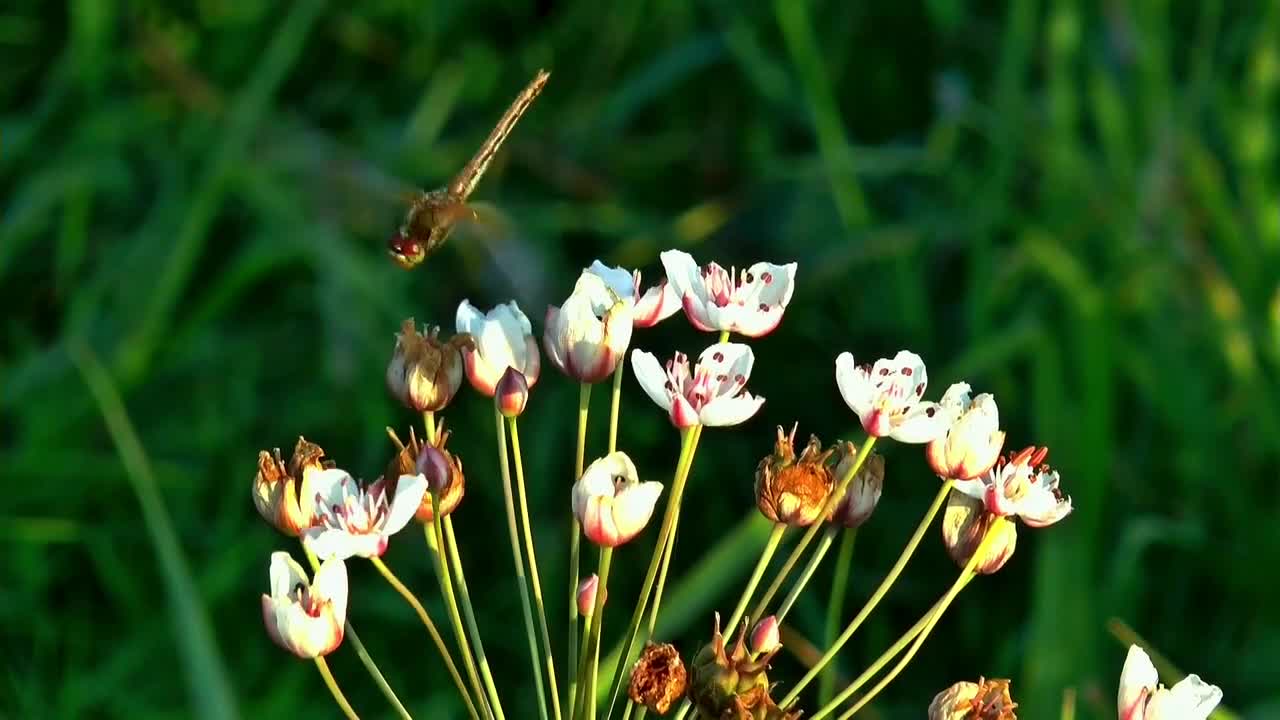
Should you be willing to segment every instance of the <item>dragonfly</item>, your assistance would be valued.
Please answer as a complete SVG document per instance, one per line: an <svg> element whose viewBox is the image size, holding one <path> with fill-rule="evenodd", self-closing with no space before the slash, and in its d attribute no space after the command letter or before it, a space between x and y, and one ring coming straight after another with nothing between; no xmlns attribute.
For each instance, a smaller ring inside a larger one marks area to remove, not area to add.
<svg viewBox="0 0 1280 720"><path fill-rule="evenodd" d="M503 143L543 89L551 75L544 70L539 70L533 79L516 97L473 157L444 187L416 193L412 200L401 225L388 241L388 253L396 264L407 270L419 265L443 246L454 228L459 222L479 219L479 214L467 201Z"/></svg>

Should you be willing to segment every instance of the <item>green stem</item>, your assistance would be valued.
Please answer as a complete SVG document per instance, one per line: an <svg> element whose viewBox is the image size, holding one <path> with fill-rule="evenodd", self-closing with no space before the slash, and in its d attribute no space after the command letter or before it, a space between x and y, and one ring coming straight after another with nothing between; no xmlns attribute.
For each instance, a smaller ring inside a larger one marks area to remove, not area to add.
<svg viewBox="0 0 1280 720"><path fill-rule="evenodd" d="M870 690L851 708L840 716L839 720L846 720L850 718L877 696L908 665L954 599L975 575L974 569L978 561L984 556L991 541L999 534L998 525L1009 521L1000 517L991 526L961 574L930 615L928 620L915 639L911 646L887 675ZM816 713L813 720L818 720L834 709L834 703Z"/></svg>
<svg viewBox="0 0 1280 720"><path fill-rule="evenodd" d="M751 597L754 593L788 526L783 523L776 523L758 560L755 568L728 622L725 626L725 632L732 636L736 633L737 626L746 610Z"/></svg>
<svg viewBox="0 0 1280 720"><path fill-rule="evenodd" d="M574 718L578 679L577 672L577 647L578 615L577 590L580 580L580 548L581 536L580 525L576 515L570 512L571 520L570 555L569 571L570 577L569 589L568 660L568 684L566 694L567 718ZM574 481L578 480L584 473L586 440L590 399L592 384L582 383L580 387Z"/></svg>
<svg viewBox="0 0 1280 720"><path fill-rule="evenodd" d="M531 528L517 419L513 417L508 420L512 453L514 460L517 489L525 547L531 576L534 601L540 626L544 655L554 716L555 720L561 720L560 700L556 677L553 655L536 557L535 547Z"/></svg>
<svg viewBox="0 0 1280 720"><path fill-rule="evenodd" d="M443 537L442 520L437 510L441 507L439 493L432 490L432 501L434 510L432 524L423 526L425 535L429 538L428 542L437 548L435 555L437 576L450 618L454 635L462 656L462 660L482 715L490 719L492 715L485 698L485 689L481 682L462 619L445 555L446 551L439 540Z"/></svg>
<svg viewBox="0 0 1280 720"><path fill-rule="evenodd" d="M779 704L784 707L791 706L804 688L818 676L881 601L902 571L945 501L954 482L949 480L943 483L929 509L888 574L864 606L831 646L802 679L784 698Z"/></svg>
<svg viewBox="0 0 1280 720"><path fill-rule="evenodd" d="M411 716L395 693L360 639L349 620L344 625L344 641L352 646L361 662L387 700L388 700L402 720L412 720ZM318 572L320 565L318 558L304 543L300 543L312 568L313 572Z"/></svg>
<svg viewBox="0 0 1280 720"><path fill-rule="evenodd" d="M624 634L612 685L609 694L609 708L604 717L611 716L627 674L626 670L632 662L630 654L646 609L649 596L657 576L660 563L680 509L680 503L700 434L701 426L695 426L684 431L680 456L663 520L638 600L628 627Z"/></svg>
<svg viewBox="0 0 1280 720"><path fill-rule="evenodd" d="M358 716L353 709L340 689L323 656L319 656L314 659L315 664L336 702L349 720L359 720Z"/></svg>
<svg viewBox="0 0 1280 720"><path fill-rule="evenodd" d="M647 629L640 639L640 644L645 645L653 636L660 611L661 599L670 562L678 534L679 524L679 515L677 515L671 529L662 559L662 564L659 574L654 599L649 609L650 613ZM634 702L628 697L624 718L629 717L636 706ZM643 720L647 713L647 707L639 707L638 720Z"/></svg>
<svg viewBox="0 0 1280 720"><path fill-rule="evenodd" d="M598 671L604 603L611 563L612 547L600 547L598 581L588 633L587 651L580 660L584 666L581 671L587 674L582 690L583 696L579 702L579 707L582 711L581 717L591 720L595 720L596 714Z"/></svg>
<svg viewBox="0 0 1280 720"><path fill-rule="evenodd" d="M831 647L838 631L839 620L842 615L857 533L857 528L843 532L838 552L823 634L822 647ZM818 704L824 704L834 695L836 675L833 671L820 677L818 692Z"/></svg>
<svg viewBox="0 0 1280 720"><path fill-rule="evenodd" d="M619 362L613 374L613 379L610 414L608 441L608 448L609 454L617 450L617 436L619 424L620 405L622 381L625 371L625 362Z"/></svg>
<svg viewBox="0 0 1280 720"><path fill-rule="evenodd" d="M495 412L500 471L502 479L510 542L518 587L521 597L524 622L535 679L540 717L544 720L548 718L547 704L543 685L541 664L538 654L538 646L517 524L509 461L507 451L507 432L502 413L495 407Z"/></svg>
<svg viewBox="0 0 1280 720"><path fill-rule="evenodd" d="M437 427L435 415L434 411L427 411L423 413L427 444L434 445L437 439Z"/></svg>
<svg viewBox="0 0 1280 720"><path fill-rule="evenodd" d="M505 720L505 716L486 655L468 588L450 515L446 516L443 520L445 545L451 562L468 631L474 644L479 669L487 690L490 705L496 720Z"/></svg>
<svg viewBox="0 0 1280 720"><path fill-rule="evenodd" d="M465 703L472 718L478 720L479 716L463 680L442 637L422 604L379 557L369 557L370 562L374 565L387 581L417 613L439 651L453 680Z"/></svg>
<svg viewBox="0 0 1280 720"><path fill-rule="evenodd" d="M801 557L820 529L822 524L815 521L804 534L751 614L751 623L758 621ZM877 439L875 436L868 436L860 449L852 465L829 495L820 517L828 517L843 497L853 479L863 466Z"/></svg>
<svg viewBox="0 0 1280 720"><path fill-rule="evenodd" d="M828 525L818 546L810 558L797 581L784 599L776 614L779 623L782 623L792 607L823 560L840 528L838 525Z"/></svg>

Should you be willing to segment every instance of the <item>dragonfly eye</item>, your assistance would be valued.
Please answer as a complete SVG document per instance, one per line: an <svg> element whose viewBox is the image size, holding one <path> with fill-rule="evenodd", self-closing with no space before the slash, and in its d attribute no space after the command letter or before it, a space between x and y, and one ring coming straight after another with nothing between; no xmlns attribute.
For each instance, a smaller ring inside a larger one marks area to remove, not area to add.
<svg viewBox="0 0 1280 720"><path fill-rule="evenodd" d="M405 269L410 269L421 263L425 258L426 252L423 244L413 237L397 232L391 236L388 242L388 252L396 263Z"/></svg>

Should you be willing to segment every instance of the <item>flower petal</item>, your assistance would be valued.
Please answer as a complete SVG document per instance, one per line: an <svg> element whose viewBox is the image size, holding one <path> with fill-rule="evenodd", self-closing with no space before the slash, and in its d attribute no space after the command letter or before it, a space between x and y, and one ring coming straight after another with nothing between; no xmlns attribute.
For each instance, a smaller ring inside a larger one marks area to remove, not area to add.
<svg viewBox="0 0 1280 720"><path fill-rule="evenodd" d="M871 410L873 397L873 389L868 372L856 364L851 353L845 352L839 355L836 360L836 381L842 397L846 404L860 419Z"/></svg>
<svg viewBox="0 0 1280 720"><path fill-rule="evenodd" d="M699 357L697 367L706 371L717 381L718 386L715 390L716 395L732 394L742 390L750 376L754 362L754 355L749 345L741 343L717 343L706 348Z"/></svg>
<svg viewBox="0 0 1280 720"><path fill-rule="evenodd" d="M421 504L427 489L427 482L425 476L421 474L414 475L400 475L396 484L395 493L390 503L389 513L381 531L384 535L389 536L399 532L414 516Z"/></svg>
<svg viewBox="0 0 1280 720"><path fill-rule="evenodd" d="M629 485L613 499L613 523L617 530L619 542L625 542L635 537L649 522L663 487L661 483L651 481Z"/></svg>
<svg viewBox="0 0 1280 720"><path fill-rule="evenodd" d="M949 424L949 416L934 402L918 403L910 410L895 420L893 429L889 432L889 436L903 443L926 443L931 441L945 433Z"/></svg>
<svg viewBox="0 0 1280 720"><path fill-rule="evenodd" d="M1144 697L1146 691L1154 690L1158 683L1158 675L1147 653L1137 645L1130 645L1120 676L1117 707L1120 720L1143 720L1140 716L1134 714L1135 707Z"/></svg>
<svg viewBox="0 0 1280 720"><path fill-rule="evenodd" d="M271 595L272 598L287 598L297 585L310 586L305 571L287 552L278 551L272 553L269 571Z"/></svg>
<svg viewBox="0 0 1280 720"><path fill-rule="evenodd" d="M1190 674L1169 689L1169 702L1176 711L1166 716L1180 720L1205 720L1221 701L1223 694L1221 688L1203 681L1197 674Z"/></svg>
<svg viewBox="0 0 1280 720"><path fill-rule="evenodd" d="M598 259L593 261L587 271L603 280L609 288L621 298L635 300L635 286L632 274L621 267L615 267L607 266Z"/></svg>
<svg viewBox="0 0 1280 720"><path fill-rule="evenodd" d="M691 255L685 252L676 250L668 250L660 253L660 259L666 273L667 280L676 296L682 298L691 294L696 298L705 301L706 295L705 287L698 264Z"/></svg>
<svg viewBox="0 0 1280 720"><path fill-rule="evenodd" d="M485 316L465 298L460 304L456 312L455 321L455 328L458 333L463 333L478 334L484 322Z"/></svg>
<svg viewBox="0 0 1280 720"><path fill-rule="evenodd" d="M329 529L321 527L313 527L305 532L303 539L304 544L321 560L335 559L344 560L356 555L367 556L362 554L363 545L357 541L357 537L339 529Z"/></svg>
<svg viewBox="0 0 1280 720"><path fill-rule="evenodd" d="M323 562L316 573L314 583L311 589L312 594L320 599L331 603L336 621L342 625L345 621L348 598L348 576L345 564L342 560L332 558Z"/></svg>
<svg viewBox="0 0 1280 720"><path fill-rule="evenodd" d="M722 396L713 399L702 408L699 417L701 424L708 426L725 426L738 424L747 420L756 414L765 401L763 397L757 397L745 392L735 397L728 397Z"/></svg>
<svg viewBox="0 0 1280 720"><path fill-rule="evenodd" d="M313 492L312 498L318 498L322 507L316 509L317 514L323 513L326 508L343 502L344 495L355 488L355 482L351 475L342 469L330 468L323 470L306 470L310 486Z"/></svg>
<svg viewBox="0 0 1280 720"><path fill-rule="evenodd" d="M672 395L680 389L668 389L668 378L666 372L653 354L635 348L631 354L633 373L642 388L652 401L664 410L669 412L672 407Z"/></svg>

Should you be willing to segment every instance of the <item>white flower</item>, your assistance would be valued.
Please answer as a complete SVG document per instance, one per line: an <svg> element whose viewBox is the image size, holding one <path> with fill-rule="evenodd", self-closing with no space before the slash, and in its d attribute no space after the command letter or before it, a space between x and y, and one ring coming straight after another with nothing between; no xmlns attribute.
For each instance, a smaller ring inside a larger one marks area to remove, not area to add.
<svg viewBox="0 0 1280 720"><path fill-rule="evenodd" d="M631 340L633 307L631 299L619 296L599 275L584 271L571 294L561 307L548 306L543 340L543 346L551 363L566 375L580 383L596 383L608 377L622 358Z"/></svg>
<svg viewBox="0 0 1280 720"><path fill-rule="evenodd" d="M680 352L663 368L653 354L637 350L632 351L633 371L645 392L657 404L668 412L673 424L680 429L696 425L721 426L738 424L750 418L759 410L765 400L744 391L755 357L748 345L736 343L721 343L710 346L702 352L696 367L691 370L687 357Z"/></svg>
<svg viewBox="0 0 1280 720"><path fill-rule="evenodd" d="M955 481L954 489L983 503L987 512L1000 517L1018 516L1029 527L1044 527L1058 522L1073 510L1070 497L1064 497L1059 488L1059 474L1043 463L1048 454L1048 448L1028 447L999 462L979 478Z"/></svg>
<svg viewBox="0 0 1280 720"><path fill-rule="evenodd" d="M465 299L459 306L456 316L456 330L460 333L468 333L474 338L475 348L462 350L467 377L475 388L486 395L493 397L498 382L507 368L511 367L523 374L530 388L535 385L540 373L540 357L530 321L514 300L497 306L484 315Z"/></svg>
<svg viewBox="0 0 1280 720"><path fill-rule="evenodd" d="M1003 447L1005 433L999 430L998 408L991 394L981 394L971 399L969 383L955 383L945 392L940 404L941 410L950 421L950 425L943 434L930 441L926 449L927 458L934 471L941 477L965 480L974 478L984 473L994 465Z"/></svg>
<svg viewBox="0 0 1280 720"><path fill-rule="evenodd" d="M390 536L402 529L416 514L427 488L427 481L424 475L402 475L391 484L392 498L388 498L388 482L383 478L363 489L347 472L337 469L330 469L317 473L314 483L317 525L304 532L304 543L320 558L378 557L384 553Z"/></svg>
<svg viewBox="0 0 1280 720"><path fill-rule="evenodd" d="M903 350L892 359L879 359L872 365L857 365L849 352L842 353L836 360L836 380L843 399L859 418L866 433L878 437L887 436L904 443L927 443L946 431L949 419L936 403L922 401L927 382L927 372L919 355Z"/></svg>
<svg viewBox="0 0 1280 720"><path fill-rule="evenodd" d="M301 658L313 658L330 654L343 640L348 591L347 571L341 559L327 559L316 574L314 583L309 583L305 571L285 552L274 552L271 557L270 574L270 595L262 595L262 608L265 626L270 636L277 644Z"/></svg>
<svg viewBox="0 0 1280 720"><path fill-rule="evenodd" d="M596 259L587 271L601 278L620 298L631 301L633 305L633 326L643 328L650 327L669 317L681 308L681 300L669 283L665 280L641 293L641 271L629 272L620 267L609 267Z"/></svg>
<svg viewBox="0 0 1280 720"><path fill-rule="evenodd" d="M670 284L681 299L686 315L695 327L704 331L728 331L751 337L759 337L771 332L780 322L793 293L796 263L781 265L764 262L755 263L735 277L735 271L726 269L713 262L701 269L690 254L669 249L660 254Z"/></svg>
<svg viewBox="0 0 1280 720"><path fill-rule="evenodd" d="M584 533L591 542L604 547L616 547L627 542L638 534L648 523L663 487L659 482L639 482L635 466L625 453L615 452L593 462L572 488L572 506Z"/></svg>
<svg viewBox="0 0 1280 720"><path fill-rule="evenodd" d="M1131 645L1120 677L1118 697L1118 710L1119 720L1205 720L1222 699L1222 690L1218 687L1205 682L1198 676L1192 673L1168 689L1159 685L1157 672L1146 652L1136 645Z"/></svg>

